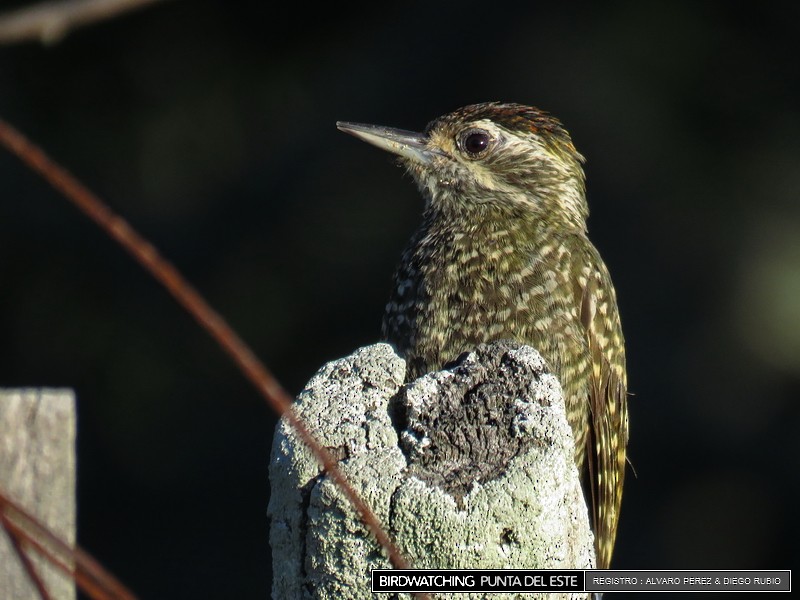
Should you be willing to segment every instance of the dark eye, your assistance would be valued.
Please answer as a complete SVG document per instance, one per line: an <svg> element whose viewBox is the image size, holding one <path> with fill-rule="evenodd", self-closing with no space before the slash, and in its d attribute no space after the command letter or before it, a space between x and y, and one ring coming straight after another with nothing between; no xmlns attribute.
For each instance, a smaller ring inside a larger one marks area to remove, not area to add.
<svg viewBox="0 0 800 600"><path fill-rule="evenodd" d="M461 137L461 147L466 153L473 157L477 157L486 151L490 145L492 140L488 132L480 129L474 129L466 131Z"/></svg>

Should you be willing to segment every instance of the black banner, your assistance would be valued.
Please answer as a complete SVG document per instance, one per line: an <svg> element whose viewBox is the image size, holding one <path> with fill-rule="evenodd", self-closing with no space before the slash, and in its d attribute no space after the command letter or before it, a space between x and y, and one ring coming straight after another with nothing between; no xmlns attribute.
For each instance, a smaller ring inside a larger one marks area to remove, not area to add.
<svg viewBox="0 0 800 600"><path fill-rule="evenodd" d="M579 570L498 570L372 570L372 592L429 592L556 592L583 591L585 583L585 571Z"/></svg>
<svg viewBox="0 0 800 600"><path fill-rule="evenodd" d="M730 570L640 570L634 571L612 570L515 570L511 569L479 570L462 569L424 570L399 570L384 569L371 571L372 591L377 593L496 592L652 592L661 591L684 592L791 592L791 570L762 571Z"/></svg>

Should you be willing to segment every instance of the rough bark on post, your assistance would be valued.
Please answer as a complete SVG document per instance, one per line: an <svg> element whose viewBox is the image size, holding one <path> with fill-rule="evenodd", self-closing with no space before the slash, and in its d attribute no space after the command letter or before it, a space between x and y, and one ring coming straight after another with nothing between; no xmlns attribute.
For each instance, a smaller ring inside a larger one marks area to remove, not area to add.
<svg viewBox="0 0 800 600"><path fill-rule="evenodd" d="M462 357L455 366L404 386L405 364L386 343L365 347L346 358L326 364L311 380L295 402L295 409L320 442L340 459L340 468L373 510L405 556L418 568L594 568L595 559L588 515L574 461L574 445L559 384L535 349L507 341L484 345ZM369 598L369 571L391 566L345 499L283 420L278 426L272 449L270 512L274 599L314 598ZM484 595L451 595L455 598L480 598ZM585 594L564 597L585 598Z"/></svg>
<svg viewBox="0 0 800 600"><path fill-rule="evenodd" d="M7 495L40 520L64 541L71 544L75 544L76 520L75 490L76 486L75 442L76 427L75 400L72 391L57 389L25 389L21 390L0 390L0 486ZM22 566L5 532L0 527L0 596L17 600L38 599L39 595ZM76 597L74 581L55 568L47 564L31 551L34 564L52 598L71 600Z"/></svg>

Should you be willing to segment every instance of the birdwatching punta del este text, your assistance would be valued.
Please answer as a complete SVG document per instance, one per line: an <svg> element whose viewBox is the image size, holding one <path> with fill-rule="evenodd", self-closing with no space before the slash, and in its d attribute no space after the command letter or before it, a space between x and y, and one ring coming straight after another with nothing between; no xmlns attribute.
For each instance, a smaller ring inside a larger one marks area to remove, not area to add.
<svg viewBox="0 0 800 600"><path fill-rule="evenodd" d="M377 570L371 571L372 593L388 593L487 592L492 593L533 592L718 592L791 592L791 570L748 571L734 570L541 570L512 569L482 570L459 569Z"/></svg>

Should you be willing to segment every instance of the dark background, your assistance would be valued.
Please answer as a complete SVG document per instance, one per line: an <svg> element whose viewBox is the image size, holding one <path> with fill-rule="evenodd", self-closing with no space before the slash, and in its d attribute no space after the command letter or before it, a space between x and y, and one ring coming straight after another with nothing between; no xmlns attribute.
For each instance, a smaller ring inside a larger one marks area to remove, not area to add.
<svg viewBox="0 0 800 600"><path fill-rule="evenodd" d="M423 205L412 184L385 154L336 131L336 119L415 128L461 105L495 99L539 105L562 118L587 161L591 236L605 258L616 283L629 352L631 460L638 476L628 476L615 568L792 569L797 558L798 402L800 387L800 81L797 65L798 5L758 3L740 11L723 2L612 2L582 9L571 3L374 3L336 7L291 3L280 13L269 2L169 2L75 32L57 45L0 46L0 115L24 130L147 236L230 321L293 394L323 363L376 340L394 266ZM156 283L82 215L5 151L0 151L0 386L71 386L79 401L79 541L143 598L264 598L270 586L267 469L274 416L224 355Z"/></svg>

